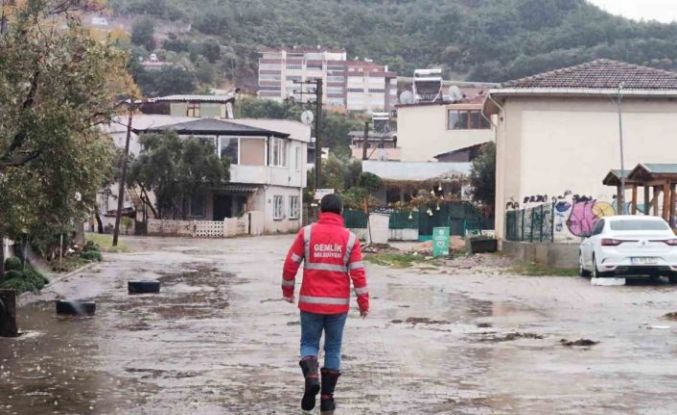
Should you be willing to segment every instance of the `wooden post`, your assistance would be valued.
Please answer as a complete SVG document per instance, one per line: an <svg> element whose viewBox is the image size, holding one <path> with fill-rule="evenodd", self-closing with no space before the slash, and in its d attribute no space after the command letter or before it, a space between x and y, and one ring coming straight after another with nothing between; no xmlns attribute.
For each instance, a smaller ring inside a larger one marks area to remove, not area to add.
<svg viewBox="0 0 677 415"><path fill-rule="evenodd" d="M16 296L14 290L0 290L0 337L18 337L18 329L16 321Z"/></svg>
<svg viewBox="0 0 677 415"><path fill-rule="evenodd" d="M669 181L666 180L666 181L663 186L663 217L668 223L670 220L670 211L671 211L670 207L671 203L670 199L671 197L670 186Z"/></svg>
<svg viewBox="0 0 677 415"><path fill-rule="evenodd" d="M643 188L644 192L644 209L643 214L647 215L649 214L650 194L650 189L648 185L644 184Z"/></svg>
<svg viewBox="0 0 677 415"><path fill-rule="evenodd" d="M652 208L652 212L653 216L659 216L659 208L658 204L660 195L660 187L658 186L653 186L653 191Z"/></svg>
<svg viewBox="0 0 677 415"><path fill-rule="evenodd" d="M638 200L637 202L638 194L638 186L635 184L633 184L632 191L632 203L631 214L636 216L637 212L637 206Z"/></svg>
<svg viewBox="0 0 677 415"><path fill-rule="evenodd" d="M616 198L617 210L616 214L618 215L622 215L624 211L624 196L622 191L622 187L620 186L621 185L617 186L617 193Z"/></svg>

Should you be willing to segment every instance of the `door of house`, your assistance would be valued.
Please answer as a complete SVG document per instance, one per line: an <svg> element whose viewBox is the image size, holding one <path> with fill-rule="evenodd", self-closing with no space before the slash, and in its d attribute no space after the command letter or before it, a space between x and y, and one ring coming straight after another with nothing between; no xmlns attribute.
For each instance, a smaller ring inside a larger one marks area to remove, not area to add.
<svg viewBox="0 0 677 415"><path fill-rule="evenodd" d="M232 217L232 196L228 195L220 195L216 194L218 195L214 195L213 221L222 221L226 218Z"/></svg>

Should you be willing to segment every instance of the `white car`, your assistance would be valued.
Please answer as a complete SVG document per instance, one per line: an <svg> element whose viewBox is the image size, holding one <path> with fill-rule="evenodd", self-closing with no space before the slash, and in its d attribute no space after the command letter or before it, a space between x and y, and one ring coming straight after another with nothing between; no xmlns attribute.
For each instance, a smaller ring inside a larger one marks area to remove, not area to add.
<svg viewBox="0 0 677 415"><path fill-rule="evenodd" d="M596 224L591 234L580 244L579 259L579 271L582 276L591 276L595 278L610 276L638 276L647 275L653 278L660 276L668 276L673 283L677 281L677 237L667 222L660 217L644 216L626 216L603 217Z"/></svg>

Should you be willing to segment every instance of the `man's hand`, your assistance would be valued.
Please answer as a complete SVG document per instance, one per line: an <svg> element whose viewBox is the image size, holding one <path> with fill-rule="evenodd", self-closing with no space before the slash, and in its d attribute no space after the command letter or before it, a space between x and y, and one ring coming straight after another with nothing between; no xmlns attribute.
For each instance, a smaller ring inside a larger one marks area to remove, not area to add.
<svg viewBox="0 0 677 415"><path fill-rule="evenodd" d="M295 298L294 296L286 297L283 296L283 300L289 303L294 304L295 302Z"/></svg>
<svg viewBox="0 0 677 415"><path fill-rule="evenodd" d="M364 319L368 316L369 312L368 310L360 310L360 315L362 319Z"/></svg>

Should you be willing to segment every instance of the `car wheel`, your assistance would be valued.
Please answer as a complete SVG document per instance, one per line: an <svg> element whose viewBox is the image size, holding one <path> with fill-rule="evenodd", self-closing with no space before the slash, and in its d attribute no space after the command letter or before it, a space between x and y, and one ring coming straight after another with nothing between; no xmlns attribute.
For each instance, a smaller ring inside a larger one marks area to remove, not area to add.
<svg viewBox="0 0 677 415"><path fill-rule="evenodd" d="M590 276L590 272L585 269L584 265L584 261L582 252L579 252L579 275L582 277L588 277Z"/></svg>
<svg viewBox="0 0 677 415"><path fill-rule="evenodd" d="M593 253L592 259L592 263L593 267L592 271L591 276L593 279L605 277L604 276L603 274L599 272L594 254Z"/></svg>

